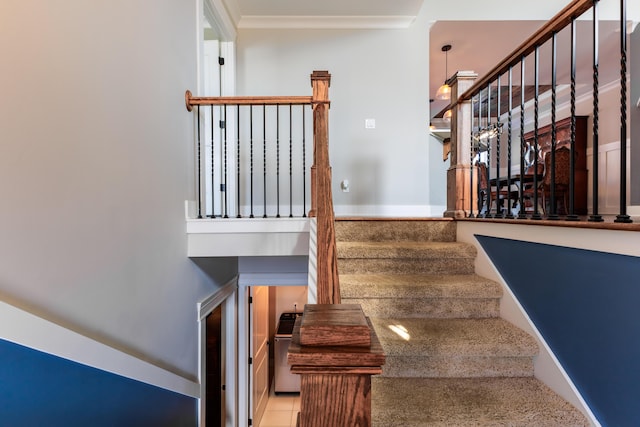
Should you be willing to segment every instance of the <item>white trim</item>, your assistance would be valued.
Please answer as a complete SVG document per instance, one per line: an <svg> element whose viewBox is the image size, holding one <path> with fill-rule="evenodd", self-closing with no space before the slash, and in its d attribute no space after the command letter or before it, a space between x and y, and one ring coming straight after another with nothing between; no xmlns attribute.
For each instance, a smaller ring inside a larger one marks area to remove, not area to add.
<svg viewBox="0 0 640 427"><path fill-rule="evenodd" d="M416 16L242 16L238 23L238 29L407 29L415 20Z"/></svg>
<svg viewBox="0 0 640 427"><path fill-rule="evenodd" d="M335 216L368 216L391 217L425 217L436 216L440 217L446 209L444 206L418 205L334 205Z"/></svg>
<svg viewBox="0 0 640 427"><path fill-rule="evenodd" d="M636 217L634 216L636 216L640 217L640 205L629 205L631 206L627 206L628 215Z"/></svg>
<svg viewBox="0 0 640 427"><path fill-rule="evenodd" d="M537 341L538 345L542 347L539 352L534 368L536 377L555 390L559 387L568 386L580 404L580 407L586 414L594 426L600 427L601 425L582 396L538 329L497 270L495 266L487 256L483 249L479 247L487 261L491 266L494 272L493 278L500 283L504 291L508 294L507 298L503 294L503 299L509 299L507 304L517 306L518 314L523 317L527 324L528 328L524 328L529 334L533 334ZM506 305L501 303L501 317L518 325L513 318L504 307ZM545 364L551 365L558 370L557 375L549 375L548 371L552 369L551 366L543 366L542 360L546 358L551 360ZM566 393L561 395L566 399ZM555 388L550 386L557 384ZM551 381L556 384L550 384Z"/></svg>
<svg viewBox="0 0 640 427"><path fill-rule="evenodd" d="M238 256L287 256L308 255L308 246L309 218L262 218L217 219L187 219L187 241L188 247L187 256L192 257L208 257L217 256L221 257Z"/></svg>
<svg viewBox="0 0 640 427"><path fill-rule="evenodd" d="M221 36L221 41L234 41L237 36L236 26L230 14L225 7L223 0L204 0L204 15L211 26L215 28L217 33Z"/></svg>
<svg viewBox="0 0 640 427"><path fill-rule="evenodd" d="M139 381L191 397L200 398L199 384L169 371L63 327L6 303L0 301L0 338L33 349L121 376Z"/></svg>
<svg viewBox="0 0 640 427"><path fill-rule="evenodd" d="M206 219L187 219L187 233L202 233L233 234L240 233L244 234L257 233L305 233L309 232L309 218L242 218L224 219L220 218L212 219L204 218Z"/></svg>
<svg viewBox="0 0 640 427"><path fill-rule="evenodd" d="M238 277L236 276L215 292L207 297L197 304L198 316L199 321L204 319L218 306L222 303L237 290L238 284Z"/></svg>
<svg viewBox="0 0 640 427"><path fill-rule="evenodd" d="M500 283L505 291L500 306L501 317L534 336L538 342L540 351L534 362L535 370L535 377L542 381L558 394L578 408L588 417L594 426L600 426L598 421L538 330L515 297L475 237L475 234L583 249L620 253L636 256L640 255L640 249L629 232L603 230L563 228L561 233L554 227L546 227L512 224L499 224L459 221L457 225L457 241L473 244L478 250L475 266L477 274ZM633 249L633 253L628 253L628 249ZM609 250L615 247L619 251Z"/></svg>
<svg viewBox="0 0 640 427"><path fill-rule="evenodd" d="M241 273L239 276L238 285L239 287L246 286L307 286L308 280L308 273Z"/></svg>
<svg viewBox="0 0 640 427"><path fill-rule="evenodd" d="M221 96L234 96L236 93L236 46L234 41L220 41L220 55L224 58L225 63L221 68L221 88L220 86Z"/></svg>
<svg viewBox="0 0 640 427"><path fill-rule="evenodd" d="M236 293L238 286L238 279L236 276L215 292L205 298L197 304L198 326L198 374L200 390L200 398L198 402L198 409L199 425L204 427L206 418L204 401L206 397L206 317L217 307L223 304L223 322L225 330L225 369L226 417L234 426L237 415L238 398L235 393L236 389L237 368L235 355L236 351Z"/></svg>

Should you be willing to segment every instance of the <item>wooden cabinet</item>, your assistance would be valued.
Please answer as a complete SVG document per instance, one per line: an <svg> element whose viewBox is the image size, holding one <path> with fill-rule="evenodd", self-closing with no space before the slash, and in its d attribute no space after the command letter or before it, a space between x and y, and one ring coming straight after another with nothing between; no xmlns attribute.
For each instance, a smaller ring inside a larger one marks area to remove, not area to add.
<svg viewBox="0 0 640 427"><path fill-rule="evenodd" d="M575 173L574 180L575 186L574 213L578 215L587 215L587 192L588 186L587 155L586 151L587 145L587 123L588 117L584 116L576 116L575 143ZM565 147L570 148L571 140L571 118L566 118L556 122L556 148ZM538 129L538 144L541 162L544 157L551 149L552 130L550 125ZM535 133L532 131L525 135L525 141L534 146Z"/></svg>

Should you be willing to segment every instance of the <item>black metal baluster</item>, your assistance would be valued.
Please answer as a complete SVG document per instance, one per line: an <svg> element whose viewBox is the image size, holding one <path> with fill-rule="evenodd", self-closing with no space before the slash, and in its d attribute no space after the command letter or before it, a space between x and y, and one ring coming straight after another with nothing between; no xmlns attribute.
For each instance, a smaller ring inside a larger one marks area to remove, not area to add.
<svg viewBox="0 0 640 427"><path fill-rule="evenodd" d="M211 206L212 206L210 218L215 218L215 153L215 131L214 110L214 106L212 105L210 106L211 130Z"/></svg>
<svg viewBox="0 0 640 427"><path fill-rule="evenodd" d="M267 218L267 173L266 148L267 144L266 129L266 104L263 104L263 203L264 205L263 218Z"/></svg>
<svg viewBox="0 0 640 427"><path fill-rule="evenodd" d="M498 206L501 199L500 193L501 189L500 185L500 175L501 139L501 128L499 128L501 112L501 107L500 103L501 99L501 75L497 75L496 110L496 128L497 133L496 138L496 195L496 204L497 206L496 217L504 218L506 209L507 211L509 207L509 199L506 200L507 206L503 206L505 202L502 198L502 207L500 212L498 212Z"/></svg>
<svg viewBox="0 0 640 427"><path fill-rule="evenodd" d="M293 217L292 210L293 202L292 204L293 196L293 176L292 171L293 173L292 160L292 132L293 128L292 123L293 116L292 115L292 104L289 104L289 191L290 209L290 213L289 217L291 218Z"/></svg>
<svg viewBox="0 0 640 427"><path fill-rule="evenodd" d="M306 217L306 140L305 105L301 105L302 111L302 160L303 182L303 203L302 207L303 209L303 213L302 217Z"/></svg>
<svg viewBox="0 0 640 427"><path fill-rule="evenodd" d="M620 51L621 55L620 66L620 83L621 87L620 96L621 101L620 114L621 123L620 126L620 212L614 221L620 223L632 223L631 217L627 214L627 151L626 143L627 137L627 51L626 28L626 0L620 0Z"/></svg>
<svg viewBox="0 0 640 427"><path fill-rule="evenodd" d="M491 139L490 135L491 123L491 83L489 83L487 87L487 119L486 123L485 130L487 145L486 179L487 185L487 200L488 204L486 213L484 218L492 218L497 215L498 205L498 200L496 200L496 214L492 214L491 211L492 202L491 195L491 184L490 180L491 172Z"/></svg>
<svg viewBox="0 0 640 427"><path fill-rule="evenodd" d="M557 81L557 33L553 32L551 41L552 43L551 49L552 53L552 67L551 102L551 172L550 205L549 215L547 215L547 219L554 220L560 219L557 213L556 196L556 152L555 152L557 144L556 107L557 97L556 89Z"/></svg>
<svg viewBox="0 0 640 427"><path fill-rule="evenodd" d="M486 179L486 171L481 171L482 168L478 168L478 194L480 197L481 190L484 191L482 202L482 207L479 207L478 217L486 218L488 214L489 208L490 205L487 204L489 197L486 193L488 189L481 189L482 178L479 173L484 173ZM477 157L478 155L477 163L480 163L480 154L481 142L480 137L482 133L483 127L482 122L483 118L482 109L482 90L480 90L478 96L478 117L477 146Z"/></svg>
<svg viewBox="0 0 640 427"><path fill-rule="evenodd" d="M276 218L280 218L280 126L279 113L280 107L276 105L276 212L277 210Z"/></svg>
<svg viewBox="0 0 640 427"><path fill-rule="evenodd" d="M524 161L524 155L526 147L525 144L525 98L525 66L526 57L523 55L521 59L521 66L520 105L520 174L521 178L519 188L519 201L520 207L518 217L520 219L526 219L527 217L525 210L524 199L524 178L526 171Z"/></svg>
<svg viewBox="0 0 640 427"><path fill-rule="evenodd" d="M576 48L577 32L577 25L576 18L573 18L571 24L571 73L570 96L571 123L570 132L570 174L569 197L569 211L566 220L571 221L578 221L579 219L575 212L575 158L576 153L575 149L576 133L576 83L577 61L577 52Z"/></svg>
<svg viewBox="0 0 640 427"><path fill-rule="evenodd" d="M599 196L598 187L599 163L599 71L599 35L598 0L594 0L593 4L593 92L593 162L592 169L593 173L592 177L593 181L592 193L593 199L592 213L588 220L591 222L602 222L603 218L598 213L598 200Z"/></svg>
<svg viewBox="0 0 640 427"><path fill-rule="evenodd" d="M512 174L512 121L513 117L512 116L513 104L512 99L513 95L512 66L510 66L508 72L508 122L507 161L507 187L508 199L507 203L508 209L506 216L509 220L514 218L513 211L511 207L512 200L511 199L511 190L512 182L511 178ZM518 207L522 209L522 206Z"/></svg>
<svg viewBox="0 0 640 427"><path fill-rule="evenodd" d="M202 210L201 187L201 143L200 120L200 105L197 105L197 111L196 109L197 117L197 165L198 176L197 180L198 184L198 204L197 208L198 212L198 218L201 219L202 217Z"/></svg>
<svg viewBox="0 0 640 427"><path fill-rule="evenodd" d="M223 120L224 138L224 182L223 188L224 194L224 218L229 218L228 213L228 164L227 153L228 149L227 126L227 105L224 105L224 116Z"/></svg>
<svg viewBox="0 0 640 427"><path fill-rule="evenodd" d="M474 218L474 199L473 195L474 185L474 178L473 180L475 166L474 163L475 156L474 145L474 133L475 111L474 106L475 98L475 94L471 99L471 122L470 131L471 133L470 138L471 142L469 156L470 154L470 171L469 175L470 179L469 198L470 212L468 216L470 218ZM478 193L476 193L476 197L478 197Z"/></svg>
<svg viewBox="0 0 640 427"><path fill-rule="evenodd" d="M242 218L241 211L241 150L240 127L240 105L236 105L237 113L237 117L236 115L237 125L237 142L236 161L237 183L236 181L237 193L237 213L236 218Z"/></svg>
<svg viewBox="0 0 640 427"><path fill-rule="evenodd" d="M531 219L537 220L542 219L539 210L538 183L539 145L539 77L539 55L540 47L537 45L535 49L534 58L534 90L535 94L534 103L534 150L535 154L534 159L534 177L533 181L534 189L534 210Z"/></svg>
<svg viewBox="0 0 640 427"><path fill-rule="evenodd" d="M254 141L253 136L253 113L254 105L249 105L250 111L250 218L254 218L254 150L253 145Z"/></svg>

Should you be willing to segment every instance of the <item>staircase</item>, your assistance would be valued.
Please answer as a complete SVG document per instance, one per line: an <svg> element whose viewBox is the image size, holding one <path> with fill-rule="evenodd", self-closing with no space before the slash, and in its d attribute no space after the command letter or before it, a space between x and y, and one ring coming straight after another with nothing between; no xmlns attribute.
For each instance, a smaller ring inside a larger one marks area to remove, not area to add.
<svg viewBox="0 0 640 427"><path fill-rule="evenodd" d="M533 377L533 360L538 350L536 341L529 335L499 317L499 306L502 290L498 284L474 274L475 247L456 241L456 226L454 221L440 220L345 220L336 220L336 231L342 303L361 303L366 315L370 317L387 356L382 376L373 378L372 411L373 425L378 427L407 426L588 426L589 422L580 412Z"/></svg>

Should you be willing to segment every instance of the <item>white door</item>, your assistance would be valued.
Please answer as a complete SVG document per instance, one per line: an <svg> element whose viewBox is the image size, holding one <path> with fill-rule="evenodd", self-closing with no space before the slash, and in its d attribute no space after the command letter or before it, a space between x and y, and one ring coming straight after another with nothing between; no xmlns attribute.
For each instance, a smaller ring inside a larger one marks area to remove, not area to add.
<svg viewBox="0 0 640 427"><path fill-rule="evenodd" d="M259 287L251 287L250 291L251 299L250 307L249 307L251 331L250 335L250 351L252 363L249 367L251 398L250 409L252 413L253 425L259 426L260 422L265 410L268 398L269 376L269 324L268 320L269 310L269 289L266 285Z"/></svg>

